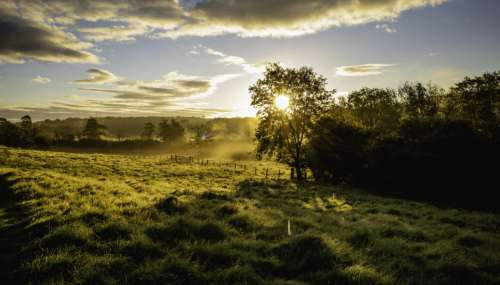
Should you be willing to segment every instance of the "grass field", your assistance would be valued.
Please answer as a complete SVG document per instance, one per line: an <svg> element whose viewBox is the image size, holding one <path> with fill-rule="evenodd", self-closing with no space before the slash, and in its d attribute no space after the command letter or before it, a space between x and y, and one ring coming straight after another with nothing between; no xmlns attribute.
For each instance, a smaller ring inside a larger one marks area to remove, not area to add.
<svg viewBox="0 0 500 285"><path fill-rule="evenodd" d="M500 284L500 219L498 215L454 209L443 209L424 203L378 197L353 189L320 185L313 182L299 184L289 181L285 174L280 180L275 179L274 173L289 171L285 166L268 162L242 161L247 169L171 162L167 157L155 157L60 153L0 148L0 273L3 284L308 284ZM265 179L262 171L269 168L272 178Z"/></svg>

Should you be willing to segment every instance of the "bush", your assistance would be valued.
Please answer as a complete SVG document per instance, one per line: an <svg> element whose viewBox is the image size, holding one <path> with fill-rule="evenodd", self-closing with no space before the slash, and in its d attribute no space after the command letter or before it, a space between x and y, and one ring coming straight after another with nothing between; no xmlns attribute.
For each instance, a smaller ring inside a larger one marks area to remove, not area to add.
<svg viewBox="0 0 500 285"><path fill-rule="evenodd" d="M500 195L495 189L499 189L500 182L496 177L493 166L500 160L500 149L497 142L475 130L470 123L463 121L428 118L420 119L406 119L395 133L368 133L352 125L332 118L324 118L319 122L311 143L311 167L316 178L336 183L346 183L375 190L380 193L434 201L455 206L493 209L498 206Z"/></svg>
<svg viewBox="0 0 500 285"><path fill-rule="evenodd" d="M315 177L321 180L328 180L336 184L341 183L358 184L362 178L363 168L365 161L365 149L367 145L367 134L360 128L341 120L331 117L324 117L318 123L311 141L310 164Z"/></svg>

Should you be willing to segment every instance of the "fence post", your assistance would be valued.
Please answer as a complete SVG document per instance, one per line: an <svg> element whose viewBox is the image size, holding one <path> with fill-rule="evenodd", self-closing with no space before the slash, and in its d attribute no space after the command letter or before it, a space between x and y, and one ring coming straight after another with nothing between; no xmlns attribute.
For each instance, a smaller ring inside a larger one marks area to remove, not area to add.
<svg viewBox="0 0 500 285"><path fill-rule="evenodd" d="M265 177L267 180L268 176L268 168L266 168Z"/></svg>
<svg viewBox="0 0 500 285"><path fill-rule="evenodd" d="M294 170L296 169L292 168L290 170L290 178L292 181L295 177L294 171L295 172Z"/></svg>
<svg viewBox="0 0 500 285"><path fill-rule="evenodd" d="M281 172L282 171L278 170L278 181L280 178Z"/></svg>

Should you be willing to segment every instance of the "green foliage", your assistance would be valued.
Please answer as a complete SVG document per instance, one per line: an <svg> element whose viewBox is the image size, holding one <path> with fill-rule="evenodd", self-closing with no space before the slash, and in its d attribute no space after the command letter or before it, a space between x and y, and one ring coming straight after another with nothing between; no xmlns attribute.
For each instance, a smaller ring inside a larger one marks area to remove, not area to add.
<svg viewBox="0 0 500 285"><path fill-rule="evenodd" d="M429 83L426 88L422 83L409 84L407 81L399 90L398 94L402 102L405 116L411 118L426 118L433 117L437 115L440 107L440 103L444 98L445 91Z"/></svg>
<svg viewBox="0 0 500 285"><path fill-rule="evenodd" d="M347 108L366 127L382 130L391 130L396 127L401 116L400 105L397 99L396 92L390 89L365 88L353 92L348 95L343 107Z"/></svg>
<svg viewBox="0 0 500 285"><path fill-rule="evenodd" d="M472 78L467 77L462 81L456 84L451 90L450 99L450 104L455 105L451 108L457 111L457 115L461 118L472 122L475 127L483 131L488 132L498 127L500 119L500 71L488 73Z"/></svg>

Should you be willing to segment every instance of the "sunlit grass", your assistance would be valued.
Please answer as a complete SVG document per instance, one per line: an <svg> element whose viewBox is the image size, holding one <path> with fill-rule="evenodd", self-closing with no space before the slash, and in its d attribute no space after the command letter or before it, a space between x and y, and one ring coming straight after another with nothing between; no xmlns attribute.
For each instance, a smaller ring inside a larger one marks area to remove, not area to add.
<svg viewBox="0 0 500 285"><path fill-rule="evenodd" d="M287 167L270 162L240 161L247 169L170 162L167 156L129 156L57 153L0 148L0 184L1 188L0 231L2 273L13 277L9 283L76 284L379 284L494 284L500 282L500 253L499 219L498 215L452 209L440 209L427 204L368 195L358 190L320 185L312 183L296 184L283 175L277 181L276 172L288 173ZM291 236L286 232L289 219L291 226ZM265 178L266 167L273 175Z"/></svg>

